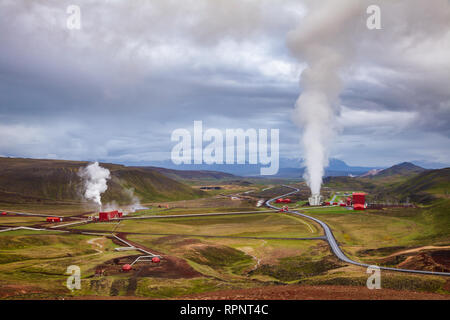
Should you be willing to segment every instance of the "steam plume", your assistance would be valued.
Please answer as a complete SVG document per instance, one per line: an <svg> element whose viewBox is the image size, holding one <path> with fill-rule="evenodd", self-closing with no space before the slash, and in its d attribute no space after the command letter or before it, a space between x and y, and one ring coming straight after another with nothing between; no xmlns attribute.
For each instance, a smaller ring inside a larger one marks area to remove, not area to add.
<svg viewBox="0 0 450 320"><path fill-rule="evenodd" d="M304 176L313 195L320 193L324 169L328 164L328 146L336 130L333 124L339 105L339 93L341 89L341 80L339 74L340 69L346 64L352 51L352 39L355 35L353 26L365 11L363 5L363 1L357 0L329 0L325 1L311 1L309 11L298 28L288 33L288 46L299 60L307 63L307 68L302 71L300 84L302 88L302 92L296 103L294 118L295 123L303 129L302 141L306 168Z"/></svg>
<svg viewBox="0 0 450 320"><path fill-rule="evenodd" d="M92 200L100 206L102 205L101 198L101 194L107 190L107 180L111 178L109 170L100 166L98 162L96 162L91 164L86 167L79 170L78 175L84 179L84 183L85 189L84 197L89 200Z"/></svg>

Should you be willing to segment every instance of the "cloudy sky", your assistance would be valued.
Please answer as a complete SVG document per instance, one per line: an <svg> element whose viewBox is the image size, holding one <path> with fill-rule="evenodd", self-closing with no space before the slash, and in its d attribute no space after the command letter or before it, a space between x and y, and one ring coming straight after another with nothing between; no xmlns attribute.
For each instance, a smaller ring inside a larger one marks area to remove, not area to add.
<svg viewBox="0 0 450 320"><path fill-rule="evenodd" d="M301 157L300 130L293 120L294 103L303 90L298 80L307 63L292 50L287 40L290 34L301 34L303 20L314 12L308 1L254 0L149 0L122 1L0 0L0 155L21 157L98 160L122 163L145 162L168 159L174 143L170 141L171 132L178 128L192 129L194 120L202 120L205 128L279 128L281 157ZM450 163L450 2L446 0L401 0L395 1L369 1L381 8L381 30L369 30L366 26L367 15L365 8L352 16L353 28L335 37L332 42L340 50L345 47L346 62L340 69L342 85L335 121L336 133L328 154L353 165L386 166L410 159ZM77 4L81 10L81 30L67 29L67 8ZM334 4L337 11L340 1L324 0L324 5Z"/></svg>

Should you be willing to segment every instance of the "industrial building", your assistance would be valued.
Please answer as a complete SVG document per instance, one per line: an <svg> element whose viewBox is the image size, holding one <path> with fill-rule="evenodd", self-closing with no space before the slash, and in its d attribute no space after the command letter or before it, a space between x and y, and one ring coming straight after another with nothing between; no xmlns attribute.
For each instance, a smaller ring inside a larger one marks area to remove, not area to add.
<svg viewBox="0 0 450 320"><path fill-rule="evenodd" d="M310 206L320 206L322 202L323 198L320 194L314 194L309 197L309 202Z"/></svg>
<svg viewBox="0 0 450 320"><path fill-rule="evenodd" d="M115 211L105 212L99 212L99 221L107 221L111 219L117 218L121 218L123 214L124 213L117 211L119 210L113 210Z"/></svg>
<svg viewBox="0 0 450 320"><path fill-rule="evenodd" d="M287 198L283 199L284 198L280 198L276 199L275 203L291 203L291 199Z"/></svg>
<svg viewBox="0 0 450 320"><path fill-rule="evenodd" d="M358 193L356 192L352 194L352 198L353 208L355 210L365 210L366 205L365 200L365 193Z"/></svg>

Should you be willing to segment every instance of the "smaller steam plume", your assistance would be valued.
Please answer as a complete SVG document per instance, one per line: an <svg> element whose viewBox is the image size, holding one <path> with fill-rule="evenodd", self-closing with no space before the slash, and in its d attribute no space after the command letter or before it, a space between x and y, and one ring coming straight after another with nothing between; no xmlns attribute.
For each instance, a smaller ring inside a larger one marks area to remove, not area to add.
<svg viewBox="0 0 450 320"><path fill-rule="evenodd" d="M120 205L115 201L113 201L109 202L102 206L102 210L106 211L110 211L117 210L122 212L126 215L130 213L132 213L138 210L140 210L149 209L146 207L141 205L141 203L139 199L135 194L134 192L134 188L124 188L123 187L122 192L129 200L129 204L124 204Z"/></svg>
<svg viewBox="0 0 450 320"><path fill-rule="evenodd" d="M78 174L84 181L84 185L85 189L84 196L87 200L93 201L101 207L102 206L101 195L108 189L107 182L111 177L109 170L100 166L98 162L96 162L91 164L84 168L80 168Z"/></svg>

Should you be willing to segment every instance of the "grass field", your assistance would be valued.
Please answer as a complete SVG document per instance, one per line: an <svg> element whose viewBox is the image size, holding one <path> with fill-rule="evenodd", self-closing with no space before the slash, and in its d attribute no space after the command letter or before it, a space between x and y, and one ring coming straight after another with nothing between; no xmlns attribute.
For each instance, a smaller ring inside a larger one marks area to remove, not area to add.
<svg viewBox="0 0 450 320"><path fill-rule="evenodd" d="M120 296L148 298L175 298L187 295L218 290L245 289L276 284L349 285L365 286L367 275L364 268L344 264L333 256L326 242L322 240L286 240L231 238L225 237L315 237L323 235L322 229L312 221L288 214L274 212L224 216L147 219L143 220L125 220L121 222L93 223L77 226L76 230L89 230L130 232L126 238L164 256L160 264L137 263L129 274L120 272L121 266L134 260L139 253L135 251L117 252L113 249L119 246L106 237L64 233L21 230L0 233L0 298L46 298L104 296ZM342 207L298 208L304 213L318 218L329 224L346 254L356 260L369 263L377 263L383 258L398 251L425 245L450 245L448 233L448 201L443 199L435 204L415 209L401 209L354 211ZM169 209L157 207L157 203L152 203L152 208L138 212L132 215L164 215L267 210L265 207L256 209L251 201L233 201L228 198L214 196L202 199L160 203L169 205ZM399 273L383 272L382 288L448 293L448 285L444 277L409 275ZM66 268L70 265L80 265L82 278L82 289L71 292L66 287ZM44 221L45 217L0 216L0 224L29 225ZM48 206L46 213L79 214L81 209L69 206ZM284 188L266 189L261 185L256 189L268 197ZM97 268L106 268L107 274L103 276L94 276ZM306 201L299 197L290 207ZM28 211L36 212L31 205Z"/></svg>
<svg viewBox="0 0 450 320"><path fill-rule="evenodd" d="M5 216L0 216L0 225L9 226L13 227L16 226L28 226L33 225L37 223L44 223L46 218L44 217L35 217L15 215L9 215Z"/></svg>
<svg viewBox="0 0 450 320"><path fill-rule="evenodd" d="M327 212L309 210L307 213L324 221L331 227L335 236L342 246L345 252L357 260L372 261L369 257L362 260L358 252L364 250L380 248L399 247L407 248L428 245L446 245L450 244L450 235L446 232L442 230L442 219L437 219L436 207L431 208L396 208L381 210L351 211L340 212L331 210ZM382 256L383 251L378 251Z"/></svg>
<svg viewBox="0 0 450 320"><path fill-rule="evenodd" d="M247 207L241 207L219 207L197 208L190 208L178 207L166 209L164 208L154 208L143 210L139 210L138 212L130 214L129 216L134 216L165 215L191 214L217 213L218 212L234 212L257 211L266 211L271 210L266 207L255 208Z"/></svg>
<svg viewBox="0 0 450 320"><path fill-rule="evenodd" d="M219 236L245 236L278 237L308 237L317 236L322 234L319 228L312 222L289 215L277 213L260 213L256 214L248 214L224 216L195 217L175 218L160 218L148 220L123 220L120 225L116 228L116 232L164 233L175 234L185 234ZM76 229L101 230L111 230L116 225L112 223L96 223L76 227Z"/></svg>
<svg viewBox="0 0 450 320"><path fill-rule="evenodd" d="M117 247L107 238L70 234L57 234L27 231L0 232L0 297L4 298L13 293L16 298L21 296L39 298L73 295L66 287L66 277L65 273L68 266L77 264L81 269L82 283L87 284L95 271L95 266L107 260L123 256L124 253L115 252L112 248ZM89 290L87 285L84 293L97 294L96 290ZM97 243L89 243L96 238Z"/></svg>

